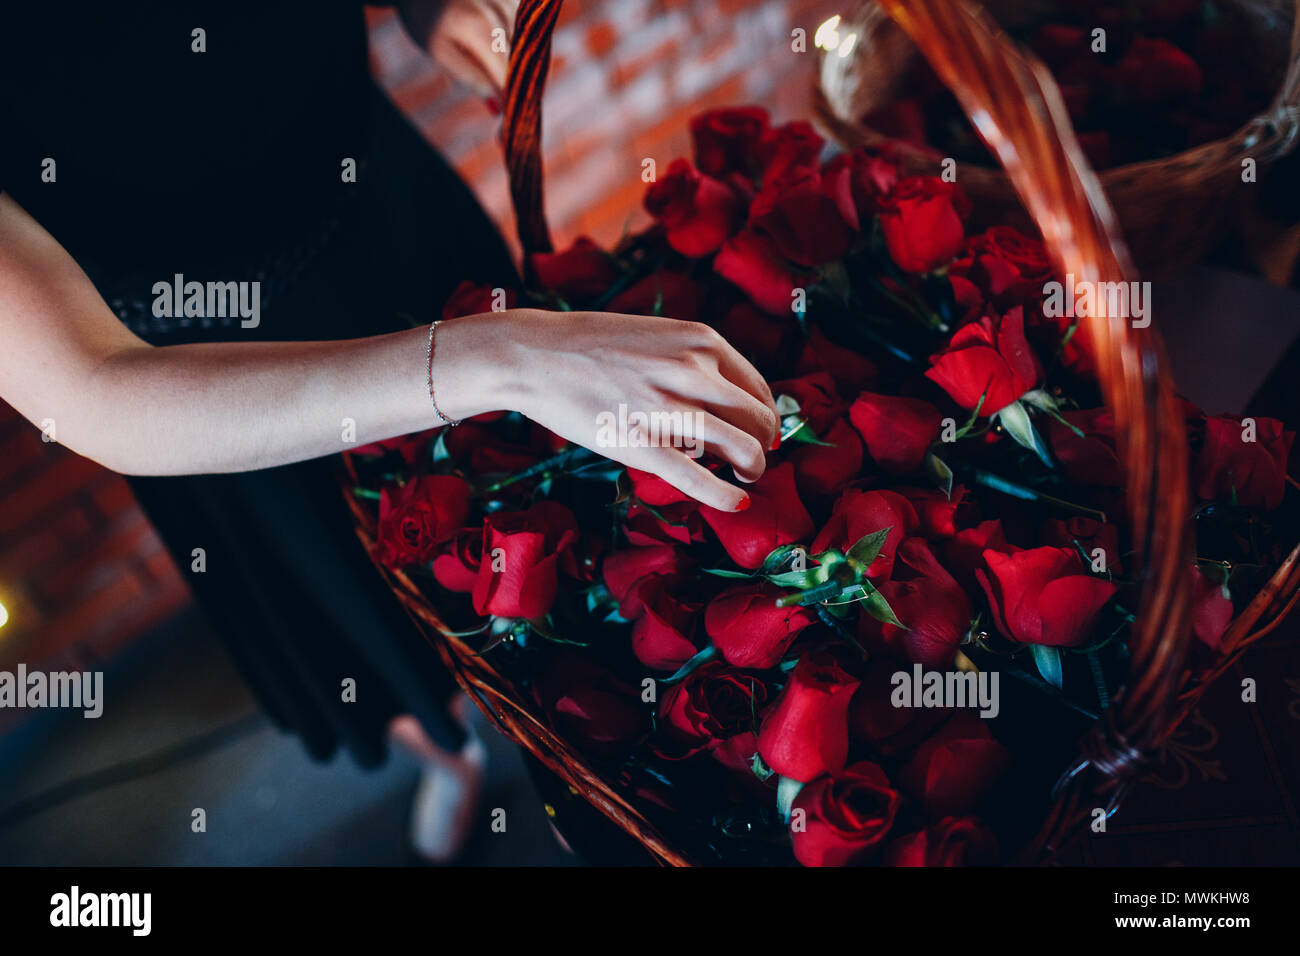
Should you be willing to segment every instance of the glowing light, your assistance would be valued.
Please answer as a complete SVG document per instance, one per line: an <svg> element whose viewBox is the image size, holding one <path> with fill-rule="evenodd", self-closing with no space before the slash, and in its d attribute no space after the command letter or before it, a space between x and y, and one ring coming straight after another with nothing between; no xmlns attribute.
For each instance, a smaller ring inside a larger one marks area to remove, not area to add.
<svg viewBox="0 0 1300 956"><path fill-rule="evenodd" d="M4 627L9 619L9 613L3 603L0 603L0 628Z"/></svg>
<svg viewBox="0 0 1300 956"><path fill-rule="evenodd" d="M841 40L837 29L841 19L840 15L834 15L819 26L814 34L814 46L826 50L835 50Z"/></svg>
<svg viewBox="0 0 1300 956"><path fill-rule="evenodd" d="M845 58L849 56L855 45L857 37L857 33L850 33L845 36L838 49L838 54L840 58Z"/></svg>

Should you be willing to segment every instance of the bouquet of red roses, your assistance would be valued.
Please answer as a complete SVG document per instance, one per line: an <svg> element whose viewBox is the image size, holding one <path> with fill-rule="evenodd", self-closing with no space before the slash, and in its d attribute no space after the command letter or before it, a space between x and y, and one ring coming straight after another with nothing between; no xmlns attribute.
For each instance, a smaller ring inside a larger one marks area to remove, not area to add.
<svg viewBox="0 0 1300 956"><path fill-rule="evenodd" d="M535 288L500 292L464 285L446 306L447 318L518 303L708 321L766 376L782 417L781 439L743 512L723 512L697 503L665 482L568 443L516 414L497 414L360 450L358 495L378 500L377 559L417 579L450 621L530 696L557 731L603 768L667 832L714 859L833 865L864 863L944 865L994 861L1023 826L1024 787L1045 800L1062 752L1106 706L1123 677L1137 591L1114 426L1095 381L1090 344L1072 308L1057 308L1063 289L1040 241L1004 227L967 235L968 203L958 185L938 177L901 177L888 156L858 151L824 159L825 143L806 122L773 126L760 108L710 111L693 119L694 160L677 159L644 196L655 225L607 251L584 239L564 251L530 256ZM1271 418L1207 417L1188 403L1197 532L1194 623L1200 654L1212 656L1235 609L1281 561L1279 518L1293 433ZM612 407L610 434L625 434L629 411Z"/></svg>

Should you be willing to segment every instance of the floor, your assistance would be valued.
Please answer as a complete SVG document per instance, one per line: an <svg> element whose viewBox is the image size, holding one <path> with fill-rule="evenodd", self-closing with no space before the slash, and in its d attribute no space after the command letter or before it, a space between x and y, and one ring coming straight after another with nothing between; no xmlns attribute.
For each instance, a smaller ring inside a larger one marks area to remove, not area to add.
<svg viewBox="0 0 1300 956"><path fill-rule="evenodd" d="M408 755L396 751L382 770L362 771L345 756L323 765L312 762L295 739L281 734L261 715L215 637L197 612L188 612L151 634L114 662L104 682L120 697L106 699L103 717L93 721L65 711L36 711L14 731L0 737L0 864L61 865L397 865L419 863L406 838L409 807L417 781L417 766ZM481 729L492 759L480 812L484 823L459 862L471 865L576 865L552 837L547 819L515 749L488 726ZM491 813L498 807L506 810L505 833L491 831ZM192 832L194 809L205 810L206 832Z"/></svg>

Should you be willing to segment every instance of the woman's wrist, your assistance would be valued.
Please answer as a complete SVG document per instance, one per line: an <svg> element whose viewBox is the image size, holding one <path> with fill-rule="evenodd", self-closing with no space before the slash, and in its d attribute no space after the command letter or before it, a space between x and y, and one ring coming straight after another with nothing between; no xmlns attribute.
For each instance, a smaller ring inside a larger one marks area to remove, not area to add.
<svg viewBox="0 0 1300 956"><path fill-rule="evenodd" d="M432 356L432 393L430 410L439 425L444 423L434 410L435 400L437 410L450 419L457 421L487 412L501 410L522 411L527 385L514 328L527 310L507 310L465 316L440 323L434 337Z"/></svg>

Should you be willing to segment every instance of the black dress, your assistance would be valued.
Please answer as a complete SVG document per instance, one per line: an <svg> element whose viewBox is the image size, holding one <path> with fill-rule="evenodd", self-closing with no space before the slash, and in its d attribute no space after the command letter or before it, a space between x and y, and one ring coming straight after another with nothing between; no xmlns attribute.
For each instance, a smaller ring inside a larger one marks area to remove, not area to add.
<svg viewBox="0 0 1300 956"><path fill-rule="evenodd" d="M362 6L342 0L117 1L12 4L0 17L0 185L70 251L121 319L153 345L200 341L339 339L386 332L430 321L459 280L511 283L515 273L502 240L467 188L370 82ZM335 460L322 460L234 475L132 479L132 486L268 714L322 760L344 745L366 766L384 758L386 724L396 714L413 713L443 745L458 746L463 734L446 716L445 702L453 685L359 547L335 478ZM240 317L157 318L153 313L154 284L179 275L198 282L261 282L260 324L245 329ZM343 681L356 680L356 702L343 702ZM206 571L192 572L194 548L203 548ZM356 161L356 182L344 181L347 160Z"/></svg>

